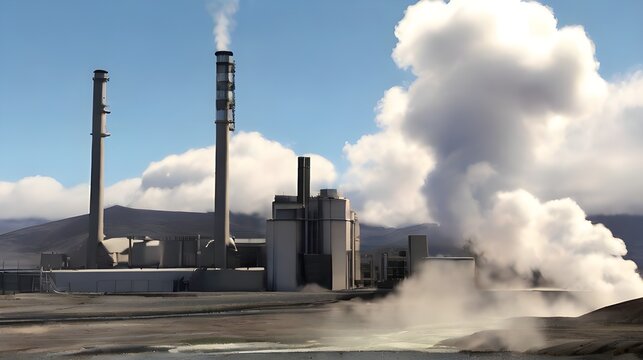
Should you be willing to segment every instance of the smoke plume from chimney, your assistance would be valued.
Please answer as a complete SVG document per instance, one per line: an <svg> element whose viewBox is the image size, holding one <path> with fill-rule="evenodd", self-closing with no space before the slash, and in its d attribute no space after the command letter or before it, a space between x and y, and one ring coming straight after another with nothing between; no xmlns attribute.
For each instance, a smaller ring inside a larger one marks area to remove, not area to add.
<svg viewBox="0 0 643 360"><path fill-rule="evenodd" d="M213 33L217 51L229 50L231 41L230 32L235 25L233 17L239 6L239 0L211 0L207 6L209 11L213 19L214 23Z"/></svg>

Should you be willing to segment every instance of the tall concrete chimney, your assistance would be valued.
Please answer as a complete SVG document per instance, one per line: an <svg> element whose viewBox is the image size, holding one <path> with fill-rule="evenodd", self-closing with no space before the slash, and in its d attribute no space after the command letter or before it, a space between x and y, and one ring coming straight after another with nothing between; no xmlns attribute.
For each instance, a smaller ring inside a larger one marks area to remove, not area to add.
<svg viewBox="0 0 643 360"><path fill-rule="evenodd" d="M234 130L235 121L234 116L235 102L234 98L235 78L235 65L232 51L218 51L215 53L216 59L216 127L215 172L215 194L214 265L219 268L227 268L227 246L230 242L229 219L228 173L229 165L228 149L229 145L229 132Z"/></svg>
<svg viewBox="0 0 643 360"><path fill-rule="evenodd" d="M90 203L89 228L89 235L87 245L86 268L97 268L97 252L98 244L103 241L104 237L103 181L103 175L104 171L103 164L103 138L110 135L106 129L106 115L110 112L106 104L106 84L109 79L107 71L101 70L95 70L93 80L93 90L92 139L91 178Z"/></svg>

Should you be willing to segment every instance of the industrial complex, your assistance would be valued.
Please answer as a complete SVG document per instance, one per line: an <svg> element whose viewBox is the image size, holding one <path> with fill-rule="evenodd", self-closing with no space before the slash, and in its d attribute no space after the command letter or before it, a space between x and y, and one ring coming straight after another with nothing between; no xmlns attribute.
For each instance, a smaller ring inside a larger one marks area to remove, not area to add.
<svg viewBox="0 0 643 360"><path fill-rule="evenodd" d="M235 130L235 61L232 51L216 51L216 122L214 226L212 239L199 234L154 238L140 233L125 237L104 238L103 172L104 139L109 136L106 125L106 116L110 113L106 99L108 71L94 70L93 89L91 179L89 234L83 250L73 254L42 253L38 286L39 291L116 293L133 292L219 291L295 291L308 284L315 284L329 290L345 290L359 287L392 286L406 277L418 272L425 262L438 264L447 261L464 265L459 267L473 280L475 268L473 258L428 258L427 235L408 234L408 248L382 251L376 254L362 254L360 244L360 226L357 213L351 208L350 200L344 197L335 189L323 189L311 195L311 158L298 157L297 195L275 195L270 218L266 220L266 238L236 238L230 235L229 173L229 148L230 132Z"/></svg>

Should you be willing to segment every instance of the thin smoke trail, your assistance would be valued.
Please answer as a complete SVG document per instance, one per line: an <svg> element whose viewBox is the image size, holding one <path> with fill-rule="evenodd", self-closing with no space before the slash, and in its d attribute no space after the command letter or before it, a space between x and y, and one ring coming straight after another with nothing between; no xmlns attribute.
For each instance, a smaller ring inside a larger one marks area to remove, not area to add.
<svg viewBox="0 0 643 360"><path fill-rule="evenodd" d="M231 42L230 32L235 24L233 17L239 7L239 0L213 0L208 2L207 7L209 12L213 19L214 23L213 33L217 51L218 50L228 50Z"/></svg>

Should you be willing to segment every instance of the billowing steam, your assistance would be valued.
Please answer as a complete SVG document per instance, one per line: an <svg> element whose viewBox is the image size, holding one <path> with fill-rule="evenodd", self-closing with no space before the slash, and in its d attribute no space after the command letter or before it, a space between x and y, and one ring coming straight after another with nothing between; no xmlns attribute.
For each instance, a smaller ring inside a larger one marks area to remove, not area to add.
<svg viewBox="0 0 643 360"><path fill-rule="evenodd" d="M641 159L628 154L640 153L635 136L621 130L643 128L635 115L643 110L643 101L625 95L642 86L641 75L636 75L621 84L611 85L600 77L594 53L594 45L580 26L558 28L552 10L538 3L515 0L454 0L448 1L423 1L409 7L395 30L398 41L392 56L400 67L410 69L418 78L405 89L395 88L395 99L388 94L380 110L380 114L396 113L396 120L388 122L377 136L393 132L405 140L381 145L387 147L402 143L408 149L423 150L433 161L432 166L418 165L416 174L429 170L420 188L432 218L445 231L478 254L485 285L552 286L566 289L601 292L599 304L643 296L643 283L633 262L624 260L625 245L604 227L586 222L584 211L569 196L582 198L585 202L607 196L587 197L588 189L609 179L622 179L624 191L635 197L631 183L636 181L613 164L629 164L622 168L641 166ZM353 154L368 154L365 138L346 148L350 161ZM618 136L620 145L611 145L603 140L606 134ZM376 168L382 164L361 157L356 165L369 164ZM394 164L407 162L407 158L387 160ZM599 194L609 190L600 186L592 190ZM605 164L602 171L594 166Z"/></svg>
<svg viewBox="0 0 643 360"><path fill-rule="evenodd" d="M215 39L216 47L217 51L224 50L230 50L230 43L231 41L230 32L234 26L234 21L233 17L239 6L239 0L210 0L207 6L214 22L213 34Z"/></svg>
<svg viewBox="0 0 643 360"><path fill-rule="evenodd" d="M643 283L636 269L636 263L622 259L627 251L623 241L614 237L608 229L601 225L594 225L585 219L586 215L580 207L571 199L554 200L543 203L524 190L510 192L502 192L495 194L489 209L485 210L480 223L475 228L477 232L472 239L472 247L475 252L482 255L483 269L485 260L488 264L487 272L482 272L483 276L489 276L486 282L492 284L507 280L507 270L521 278L531 280L527 285L553 286L571 290L592 291L597 306L643 296Z"/></svg>
<svg viewBox="0 0 643 360"><path fill-rule="evenodd" d="M622 259L627 251L623 242L602 225L592 225L576 199L593 209L637 209L636 194L642 192L631 171L642 171L641 146L643 99L632 94L643 88L643 75L635 74L618 84L610 84L600 77L593 44L580 26L558 28L552 10L538 3L515 0L454 0L444 1L422 1L409 7L395 30L398 41L392 56L400 67L409 69L418 77L406 88L394 87L381 100L377 122L381 130L345 147L353 181L358 180L367 195L391 188L398 190L397 198L377 197L358 203L370 221L397 220L390 212L403 199L402 214L426 213L447 233L478 256L477 285L465 280L452 269L425 271L404 281L393 296L363 306L351 306L337 317L359 325L366 337L420 348L435 344L442 338L496 326L499 319L520 316L574 316L617 301L643 296L643 283L633 262ZM524 321L500 337L502 349L522 351L538 347L541 339L537 327ZM531 291L492 291L488 289L522 289L537 286L570 290L553 296ZM404 169L405 176L386 177L384 169ZM417 196L425 199L426 207L417 205ZM357 174L382 174L361 179ZM349 188L359 192L360 185L350 184Z"/></svg>

